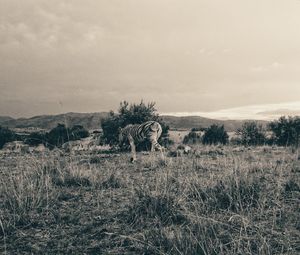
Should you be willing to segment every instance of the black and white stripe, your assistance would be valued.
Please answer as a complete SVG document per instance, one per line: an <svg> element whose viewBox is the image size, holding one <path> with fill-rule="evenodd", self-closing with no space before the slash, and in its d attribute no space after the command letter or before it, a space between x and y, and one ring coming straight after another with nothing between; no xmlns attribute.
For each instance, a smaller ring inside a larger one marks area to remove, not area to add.
<svg viewBox="0 0 300 255"><path fill-rule="evenodd" d="M140 124L133 125L129 125L124 128L120 130L119 139L120 144L124 143L125 141L129 141L131 147L132 155L132 161L136 161L136 155L135 144L143 141L148 140L151 144L151 151L154 151L156 149L162 151L162 147L161 146L158 142L158 140L162 133L162 129L160 124L158 122L154 121L147 121L147 122Z"/></svg>

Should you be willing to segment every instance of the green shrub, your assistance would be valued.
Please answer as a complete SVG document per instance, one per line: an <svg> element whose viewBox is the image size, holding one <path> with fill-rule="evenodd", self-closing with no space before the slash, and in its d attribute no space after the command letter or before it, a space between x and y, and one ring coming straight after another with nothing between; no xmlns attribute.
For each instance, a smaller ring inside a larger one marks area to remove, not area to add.
<svg viewBox="0 0 300 255"><path fill-rule="evenodd" d="M183 142L185 144L192 144L201 143L202 139L201 140L201 135L195 131L192 131L190 132L184 137Z"/></svg>
<svg viewBox="0 0 300 255"><path fill-rule="evenodd" d="M29 135L29 136L25 138L24 143L25 143L31 146L38 146L40 144L46 144L47 142L47 138L45 133L34 132Z"/></svg>
<svg viewBox="0 0 300 255"><path fill-rule="evenodd" d="M2 149L5 143L10 142L11 142L17 139L17 135L12 131L7 128L1 127L0 125L0 149Z"/></svg>
<svg viewBox="0 0 300 255"><path fill-rule="evenodd" d="M248 121L243 124L242 128L237 130L237 135L239 135L241 140L241 144L248 146L251 145L262 145L266 142L266 138L265 133L262 127L262 125L258 125L255 121Z"/></svg>
<svg viewBox="0 0 300 255"><path fill-rule="evenodd" d="M88 130L86 130L83 126L79 125L74 125L70 130L70 136L71 140L78 140L82 138L85 138L89 136L89 134Z"/></svg>
<svg viewBox="0 0 300 255"><path fill-rule="evenodd" d="M60 147L65 143L69 141L75 140L79 140L82 138L84 138L89 136L89 132L86 130L80 125L76 125L71 128L72 129L68 128L63 124L58 124L56 127L51 130L46 135L46 144L51 150L55 147Z"/></svg>
<svg viewBox="0 0 300 255"><path fill-rule="evenodd" d="M53 128L50 132L46 134L47 140L47 146L51 148L57 147L61 147L62 145L63 144L69 141L70 141L70 130L63 124L58 124L57 127Z"/></svg>
<svg viewBox="0 0 300 255"><path fill-rule="evenodd" d="M284 115L277 120L270 123L269 126L270 129L273 133L273 138L276 144L280 146L292 146L292 145L297 147L299 146L300 136L300 117L290 117L286 118Z"/></svg>
<svg viewBox="0 0 300 255"><path fill-rule="evenodd" d="M220 126L214 124L210 126L205 132L202 140L204 144L227 144L229 136L228 135L224 128L224 125Z"/></svg>

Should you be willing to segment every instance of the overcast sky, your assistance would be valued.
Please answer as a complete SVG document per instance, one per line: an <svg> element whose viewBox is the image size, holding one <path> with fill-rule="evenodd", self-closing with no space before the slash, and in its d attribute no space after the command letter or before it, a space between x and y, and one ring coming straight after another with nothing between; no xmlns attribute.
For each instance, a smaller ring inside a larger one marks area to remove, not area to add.
<svg viewBox="0 0 300 255"><path fill-rule="evenodd" d="M66 112L97 112L117 109L120 101L138 102L143 98L146 102L155 100L158 112L182 115L201 114L208 117L229 118L268 118L277 114L300 114L300 1L296 0L153 0L25 0L0 0L0 115L9 115L15 117Z"/></svg>

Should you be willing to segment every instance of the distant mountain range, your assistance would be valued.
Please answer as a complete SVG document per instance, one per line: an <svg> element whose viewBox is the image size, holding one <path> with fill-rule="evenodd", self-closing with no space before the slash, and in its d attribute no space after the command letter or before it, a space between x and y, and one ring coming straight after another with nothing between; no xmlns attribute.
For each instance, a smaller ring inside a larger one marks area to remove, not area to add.
<svg viewBox="0 0 300 255"><path fill-rule="evenodd" d="M60 114L56 115L45 115L37 116L29 118L20 118L16 119L6 116L0 116L0 126L11 128L30 128L51 129L55 127L58 123L63 123L70 127L74 125L81 125L90 130L96 129L100 129L101 121L108 116L108 112L88 113L75 113L71 112L71 113ZM198 116L190 116L180 117L164 115L165 116L161 116L162 120L172 129L188 129L200 127L206 128L213 124L223 125L227 131L234 131L241 127L245 121L237 120L218 120L206 118ZM266 125L267 121L258 121L261 125Z"/></svg>
<svg viewBox="0 0 300 255"><path fill-rule="evenodd" d="M20 118L16 119L8 117L0 117L0 125L4 127L13 128L27 128L34 127L32 128L50 129L54 128L58 123L62 123L68 126L81 125L88 129L99 129L101 121L108 116L108 112L90 113L73 113L72 112L68 113L55 115L44 115L36 116L29 118Z"/></svg>

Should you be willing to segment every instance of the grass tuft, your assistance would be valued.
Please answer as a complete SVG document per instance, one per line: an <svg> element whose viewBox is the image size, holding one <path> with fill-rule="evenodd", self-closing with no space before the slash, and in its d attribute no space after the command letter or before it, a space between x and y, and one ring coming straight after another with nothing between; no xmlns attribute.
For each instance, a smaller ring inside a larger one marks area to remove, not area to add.
<svg viewBox="0 0 300 255"><path fill-rule="evenodd" d="M123 185L121 181L114 175L116 174L111 174L103 183L102 181L101 187L105 188L106 189L110 188L117 189L123 187Z"/></svg>
<svg viewBox="0 0 300 255"><path fill-rule="evenodd" d="M149 220L155 224L161 225L178 224L182 224L186 222L186 217L181 213L180 206L176 203L175 198L167 194L158 194L152 195L149 191L141 190L137 190L135 196L136 196L129 207L127 214L127 221L132 224L137 225L142 225L148 222Z"/></svg>

